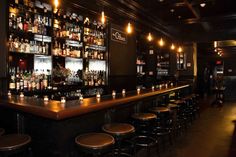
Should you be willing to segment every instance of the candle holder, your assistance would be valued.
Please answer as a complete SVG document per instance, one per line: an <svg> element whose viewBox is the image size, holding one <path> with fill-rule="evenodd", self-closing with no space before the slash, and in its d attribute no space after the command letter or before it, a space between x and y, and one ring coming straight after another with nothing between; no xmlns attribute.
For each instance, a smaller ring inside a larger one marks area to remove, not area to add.
<svg viewBox="0 0 236 157"><path fill-rule="evenodd" d="M65 103L66 102L66 98L65 97L61 97L61 103Z"/></svg>
<svg viewBox="0 0 236 157"><path fill-rule="evenodd" d="M122 89L122 96L125 96L126 92L126 90L124 89Z"/></svg>
<svg viewBox="0 0 236 157"><path fill-rule="evenodd" d="M24 93L22 92L20 92L20 98L24 98Z"/></svg>
<svg viewBox="0 0 236 157"><path fill-rule="evenodd" d="M44 96L44 99L43 97L44 102L48 102L49 100L48 96Z"/></svg>
<svg viewBox="0 0 236 157"><path fill-rule="evenodd" d="M152 91L156 90L155 89L154 85L153 87L152 85Z"/></svg>
<svg viewBox="0 0 236 157"><path fill-rule="evenodd" d="M166 88L168 88L168 84L166 82L165 87Z"/></svg>
<svg viewBox="0 0 236 157"><path fill-rule="evenodd" d="M116 95L116 91L114 89L112 92L112 96L115 97Z"/></svg>
<svg viewBox="0 0 236 157"><path fill-rule="evenodd" d="M9 98L10 96L11 98L11 91L9 90L7 94Z"/></svg>
<svg viewBox="0 0 236 157"><path fill-rule="evenodd" d="M140 88L138 86L137 90L137 94L140 94Z"/></svg>
<svg viewBox="0 0 236 157"><path fill-rule="evenodd" d="M99 92L96 94L96 98L98 99L99 98L100 100L101 96Z"/></svg>
<svg viewBox="0 0 236 157"><path fill-rule="evenodd" d="M80 94L79 99L82 103L83 100L83 96L84 95Z"/></svg>

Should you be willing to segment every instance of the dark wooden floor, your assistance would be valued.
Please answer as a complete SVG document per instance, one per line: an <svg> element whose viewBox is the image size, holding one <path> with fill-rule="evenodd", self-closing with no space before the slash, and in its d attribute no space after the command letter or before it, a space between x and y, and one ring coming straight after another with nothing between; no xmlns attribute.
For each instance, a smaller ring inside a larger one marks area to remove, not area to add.
<svg viewBox="0 0 236 157"><path fill-rule="evenodd" d="M223 107L218 107L214 106L213 108L210 104L211 103L210 99L206 99L202 104L202 108L201 117L194 121L194 122L188 129L185 133L176 139L174 145L170 146L166 149L161 151L161 157L236 157L236 133L235 129L236 119L236 102L225 102ZM153 151L152 157L156 157L158 155ZM142 156L142 152L140 152L140 156Z"/></svg>

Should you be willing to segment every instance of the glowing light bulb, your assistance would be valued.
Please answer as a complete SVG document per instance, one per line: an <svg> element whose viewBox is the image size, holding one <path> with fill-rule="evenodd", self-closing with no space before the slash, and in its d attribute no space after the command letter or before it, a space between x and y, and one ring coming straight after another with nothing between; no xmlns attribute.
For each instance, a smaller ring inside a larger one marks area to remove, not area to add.
<svg viewBox="0 0 236 157"><path fill-rule="evenodd" d="M132 26L129 21L127 28L127 33L130 34L132 33Z"/></svg>
<svg viewBox="0 0 236 157"><path fill-rule="evenodd" d="M164 46L165 43L164 42L162 38L159 40L159 44L161 47Z"/></svg>
<svg viewBox="0 0 236 157"><path fill-rule="evenodd" d="M54 4L55 8L58 8L59 4L59 0L54 0Z"/></svg>
<svg viewBox="0 0 236 157"><path fill-rule="evenodd" d="M147 37L148 41L152 41L153 39L152 35L151 34L150 32Z"/></svg>
<svg viewBox="0 0 236 157"><path fill-rule="evenodd" d="M183 51L181 46L180 48L179 46L178 51L178 52L182 52Z"/></svg>
<svg viewBox="0 0 236 157"><path fill-rule="evenodd" d="M175 49L175 45L173 43L170 48L172 49L170 50L174 50Z"/></svg>
<svg viewBox="0 0 236 157"><path fill-rule="evenodd" d="M101 23L104 24L105 24L105 22L106 20L104 11L102 11L101 16Z"/></svg>

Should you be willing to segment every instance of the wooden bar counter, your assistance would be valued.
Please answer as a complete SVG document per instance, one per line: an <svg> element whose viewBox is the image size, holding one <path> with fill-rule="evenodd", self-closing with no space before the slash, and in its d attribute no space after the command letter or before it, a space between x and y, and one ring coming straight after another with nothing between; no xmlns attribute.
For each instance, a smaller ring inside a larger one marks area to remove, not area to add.
<svg viewBox="0 0 236 157"><path fill-rule="evenodd" d="M179 91L184 90L188 93L191 86L187 84L188 85L182 85L155 90L149 89L141 90L139 95L136 91L126 92L126 96L117 93L115 98L110 95L103 96L99 99L95 98L86 98L82 101L78 100L73 100L62 103L59 101L50 100L46 102L42 99L31 97L23 97L12 95L11 97L7 96L2 96L0 99L0 121L1 127L11 128L8 132L17 132L15 131L26 133L32 136L33 141L32 146L34 156L68 157L79 156L77 153L77 149L74 143L74 137L82 133L93 131L101 131L101 126L109 122L118 122L127 121L132 113L146 110L147 108L152 106L158 96L174 91Z"/></svg>

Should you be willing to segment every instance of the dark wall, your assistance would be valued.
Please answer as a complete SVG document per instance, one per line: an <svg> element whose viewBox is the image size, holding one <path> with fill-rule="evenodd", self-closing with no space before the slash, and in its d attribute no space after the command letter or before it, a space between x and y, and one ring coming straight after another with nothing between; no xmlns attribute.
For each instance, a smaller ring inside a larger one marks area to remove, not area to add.
<svg viewBox="0 0 236 157"><path fill-rule="evenodd" d="M216 64L216 61L222 61L224 64L224 86L226 87L225 94L225 99L228 100L236 100L236 66L235 62L236 54L231 51L224 51L224 53L222 57L220 57L212 50L210 53L207 46L201 46L204 44L198 44L198 89L200 93L203 93L206 86L203 81L203 79L204 75L203 75L205 66L208 66L212 75L212 71L213 71ZM214 85L214 77L211 81L210 79L211 83L212 88ZM210 94L213 93L212 89L211 91L210 89Z"/></svg>
<svg viewBox="0 0 236 157"><path fill-rule="evenodd" d="M7 71L7 52L8 54L6 45L7 43L7 10L7 0L3 0L1 1L0 10L0 22L1 20L0 29L0 56L1 54L0 61L0 93L6 91L6 87L7 83L6 81Z"/></svg>
<svg viewBox="0 0 236 157"><path fill-rule="evenodd" d="M111 40L111 35L109 35L109 75L110 73L109 80L109 85L111 90L113 89L120 90L124 88L128 90L130 89L134 89L136 85L136 36L133 32L132 34L127 34L127 43L123 43ZM124 32L124 27L118 26L120 25L111 24L110 28L110 32L112 27L120 31Z"/></svg>

